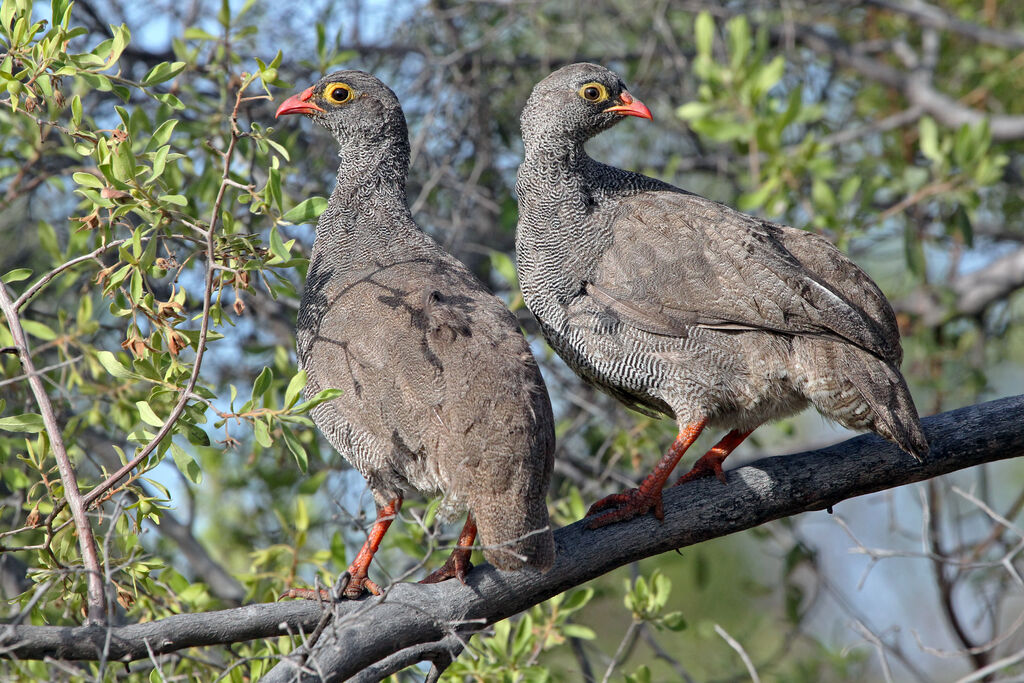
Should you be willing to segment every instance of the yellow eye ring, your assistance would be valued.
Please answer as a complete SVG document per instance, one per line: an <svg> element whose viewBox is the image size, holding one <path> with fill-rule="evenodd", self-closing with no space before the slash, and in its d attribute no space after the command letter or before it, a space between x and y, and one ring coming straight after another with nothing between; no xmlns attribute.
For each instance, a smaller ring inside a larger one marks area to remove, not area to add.
<svg viewBox="0 0 1024 683"><path fill-rule="evenodd" d="M589 102L603 102L609 98L608 90L603 84L596 82L589 82L581 87L578 91L578 95Z"/></svg>
<svg viewBox="0 0 1024 683"><path fill-rule="evenodd" d="M327 100L335 104L344 104L351 100L353 96L353 91L349 86L343 83L332 83L325 87L323 96Z"/></svg>

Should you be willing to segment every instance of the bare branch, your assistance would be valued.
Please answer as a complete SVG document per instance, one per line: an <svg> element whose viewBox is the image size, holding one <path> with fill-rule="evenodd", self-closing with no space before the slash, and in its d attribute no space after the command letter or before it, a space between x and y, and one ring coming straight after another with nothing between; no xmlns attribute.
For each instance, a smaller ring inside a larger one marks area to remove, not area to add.
<svg viewBox="0 0 1024 683"><path fill-rule="evenodd" d="M86 513L87 505L80 492L74 468L68 456L52 404L33 362L29 346L18 313L5 284L0 283L0 304L21 363L39 408L64 489L64 495L74 520L87 581L88 618L90 622L100 623L105 621L107 612L99 560L95 538Z"/></svg>
<svg viewBox="0 0 1024 683"><path fill-rule="evenodd" d="M906 72L885 63L856 52L848 45L837 38L823 35L811 26L801 26L796 33L797 39L825 58L832 59L841 66L852 69L869 79L879 82L904 94L909 102L931 116L938 122L947 127L958 127L964 124L975 125L987 120L993 141L1010 141L1024 138L1024 116L991 114L965 106L935 88L927 71L921 70Z"/></svg>
<svg viewBox="0 0 1024 683"><path fill-rule="evenodd" d="M1024 50L1024 33L1013 31L1002 31L960 20L941 9L922 0L901 0L897 2L890 0L866 0L868 4L912 17L922 25L934 29L956 33L980 42L1012 50Z"/></svg>
<svg viewBox="0 0 1024 683"><path fill-rule="evenodd" d="M952 311L931 292L920 290L893 304L898 311L920 316L925 326L931 327L947 321L953 317L981 315L992 303L1003 299L1013 292L1024 287L1024 248L1020 248L977 270L954 279L948 286L955 297Z"/></svg>
<svg viewBox="0 0 1024 683"><path fill-rule="evenodd" d="M665 519L661 524L650 515L593 531L580 522L556 531L556 563L546 574L535 571L500 572L485 563L471 571L465 585L452 581L436 584L395 584L380 597L330 604L334 617L311 652L300 648L266 676L266 682L316 679L298 670L300 660L305 663L301 670L326 672L326 680L344 680L406 649L458 635L463 637L630 562L739 531L802 512L830 508L844 499L927 479L976 465L1024 455L1024 430L1020 429L1024 400L1022 395L945 413L923 421L932 449L925 463L919 465L891 444L873 435L860 436L829 448L792 455L766 458L729 472L729 484L723 487L716 479L700 480L665 491ZM200 615L181 615L150 623L107 629L100 627L11 626L0 630L0 648L8 657L94 659L110 635L109 660L148 659L147 640L156 655L196 646L312 631L321 617L321 605L313 601L256 605Z"/></svg>

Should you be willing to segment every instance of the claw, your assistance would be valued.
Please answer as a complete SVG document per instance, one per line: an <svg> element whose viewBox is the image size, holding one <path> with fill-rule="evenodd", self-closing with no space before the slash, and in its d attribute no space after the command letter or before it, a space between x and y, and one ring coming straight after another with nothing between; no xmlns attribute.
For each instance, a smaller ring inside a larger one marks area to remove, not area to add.
<svg viewBox="0 0 1024 683"><path fill-rule="evenodd" d="M462 584L466 583L465 578L467 573L474 567L470 560L471 550L465 550L456 548L449 557L446 563L419 582L424 584L437 583L453 578L457 578Z"/></svg>
<svg viewBox="0 0 1024 683"><path fill-rule="evenodd" d="M728 456L753 430L742 432L733 429L727 434L712 448L697 460L691 470L678 479L674 486L713 474L724 484L728 483L721 465Z"/></svg>
<svg viewBox="0 0 1024 683"><path fill-rule="evenodd" d="M444 564L425 578L419 582L425 584L442 582L451 578L457 578L464 586L466 574L474 567L470 561L472 549L477 533L477 529L473 515L470 513L460 534L455 548Z"/></svg>
<svg viewBox="0 0 1024 683"><path fill-rule="evenodd" d="M602 510L614 507L618 508L600 515L588 521L587 528L596 529L616 522L628 520L651 511L660 522L664 517L661 489L658 488L648 491L642 486L622 493L610 495L593 504L587 514L588 518Z"/></svg>
<svg viewBox="0 0 1024 683"><path fill-rule="evenodd" d="M651 474L636 488L608 496L593 504L587 514L587 518L607 508L618 508L588 521L587 528L594 529L616 522L628 520L652 510L659 522L663 519L664 515L661 491L668 477L689 446L697 439L706 424L706 419L682 427L672 446L655 467Z"/></svg>

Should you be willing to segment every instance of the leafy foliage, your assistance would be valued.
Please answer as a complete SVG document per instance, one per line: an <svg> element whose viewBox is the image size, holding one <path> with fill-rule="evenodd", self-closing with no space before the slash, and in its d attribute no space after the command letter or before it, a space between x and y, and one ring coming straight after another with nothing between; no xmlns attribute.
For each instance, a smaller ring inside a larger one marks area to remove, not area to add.
<svg viewBox="0 0 1024 683"><path fill-rule="evenodd" d="M420 223L495 286L511 308L523 312L512 262L519 110L534 82L559 64L585 59L607 63L656 111L654 126L632 121L590 143L595 158L645 171L752 212L820 232L854 255L889 293L905 330L907 373L924 414L1010 390L1024 360L1023 301L1011 276L986 289L980 306L966 311L960 292L966 277L1022 249L1021 145L984 121L948 125L942 111L924 110L882 76L893 70L920 75L959 105L1002 116L1024 111L1019 52L1001 44L1024 20L1014 3L935 3L939 10L991 33L929 27L913 15L864 3L820 3L778 10L752 2L677 7L672 3L398 3L381 11L374 31L373 5L285 7L258 1L185 4L1 0L0 22L0 233L7 238L0 275L56 423L51 425L16 350L11 315L0 328L0 584L13 618L36 624L82 624L91 602L82 535L69 504L77 495L88 510L111 618L129 623L273 599L291 584L332 583L363 538L372 505L359 478L322 445L306 414L333 392L304 396L305 376L294 367L292 330L312 224L323 209L337 161L315 135L295 125L273 130L271 98L342 64L377 72L404 101L413 134L412 206ZM873 649L853 649L818 626L852 621L841 602L823 608L823 593L838 593L824 555L799 523L779 522L739 540L701 545L680 558L668 554L551 600L478 636L446 675L449 680L564 680L587 666L627 681L744 677L747 670L715 625L736 637L764 678L805 681L881 678ZM593 500L642 476L673 438L672 423L629 414L578 380L537 343L559 419L559 465L550 503L556 524L578 521ZM978 623L999 625L1014 584L1001 571L1020 562L1008 530L974 508L963 510L947 487L923 489L930 531L938 600L962 590L986 605L984 614L960 615L962 661L974 671L997 659ZM6 678L254 680L297 642L283 637L161 659L150 668L94 663L72 670L41 662L0 663ZM437 503L409 501L371 569L388 580L405 580L444 558L451 537L435 523ZM751 440L759 450L794 451L817 427L797 419L759 430ZM1013 522L1024 505L1010 476L976 475L986 502ZM913 660L883 632L881 650L905 669L949 666ZM850 45L877 73L840 60ZM949 601L938 610L954 619L971 600ZM900 534L921 547L919 528L911 522ZM64 445L79 494L58 461ZM911 604L904 633L923 619Z"/></svg>

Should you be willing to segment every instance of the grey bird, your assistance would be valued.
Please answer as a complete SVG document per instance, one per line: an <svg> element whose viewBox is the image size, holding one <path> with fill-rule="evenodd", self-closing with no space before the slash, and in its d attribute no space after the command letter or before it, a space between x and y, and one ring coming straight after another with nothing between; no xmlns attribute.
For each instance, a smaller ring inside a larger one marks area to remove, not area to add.
<svg viewBox="0 0 1024 683"><path fill-rule="evenodd" d="M406 120L396 95L376 77L361 71L334 72L281 104L275 115L303 114L332 132L340 147L337 183L319 220L297 323L297 350L300 367L308 373L307 398L327 388L342 389L343 395L313 408L312 419L331 444L366 478L377 507L377 519L351 568L346 595L355 598L365 589L379 594L379 587L367 578L367 569L386 530L410 491L442 496L441 520L468 510L467 520L451 558L425 582L464 577L477 533L486 559L501 570L550 567L555 550L546 504L554 450L553 416L546 388L534 358L513 314L461 263L415 225L407 204L406 185L410 152Z"/></svg>
<svg viewBox="0 0 1024 683"><path fill-rule="evenodd" d="M724 481L721 462L761 423L791 415L811 404L826 417L850 428L874 431L920 460L929 451L918 415L900 368L902 350L894 312L877 285L858 267L821 236L753 217L650 177L601 164L585 154L584 142L630 115L651 119L649 108L631 96L619 76L596 64L579 63L560 68L535 86L520 119L526 154L515 183L518 200L517 267L525 303L537 318L549 343L579 376L630 407L647 414L675 416L679 436L651 474L637 488L599 500L588 512L592 529L648 512L662 519L661 489L684 452L707 426L730 431L678 483L714 473Z"/></svg>

